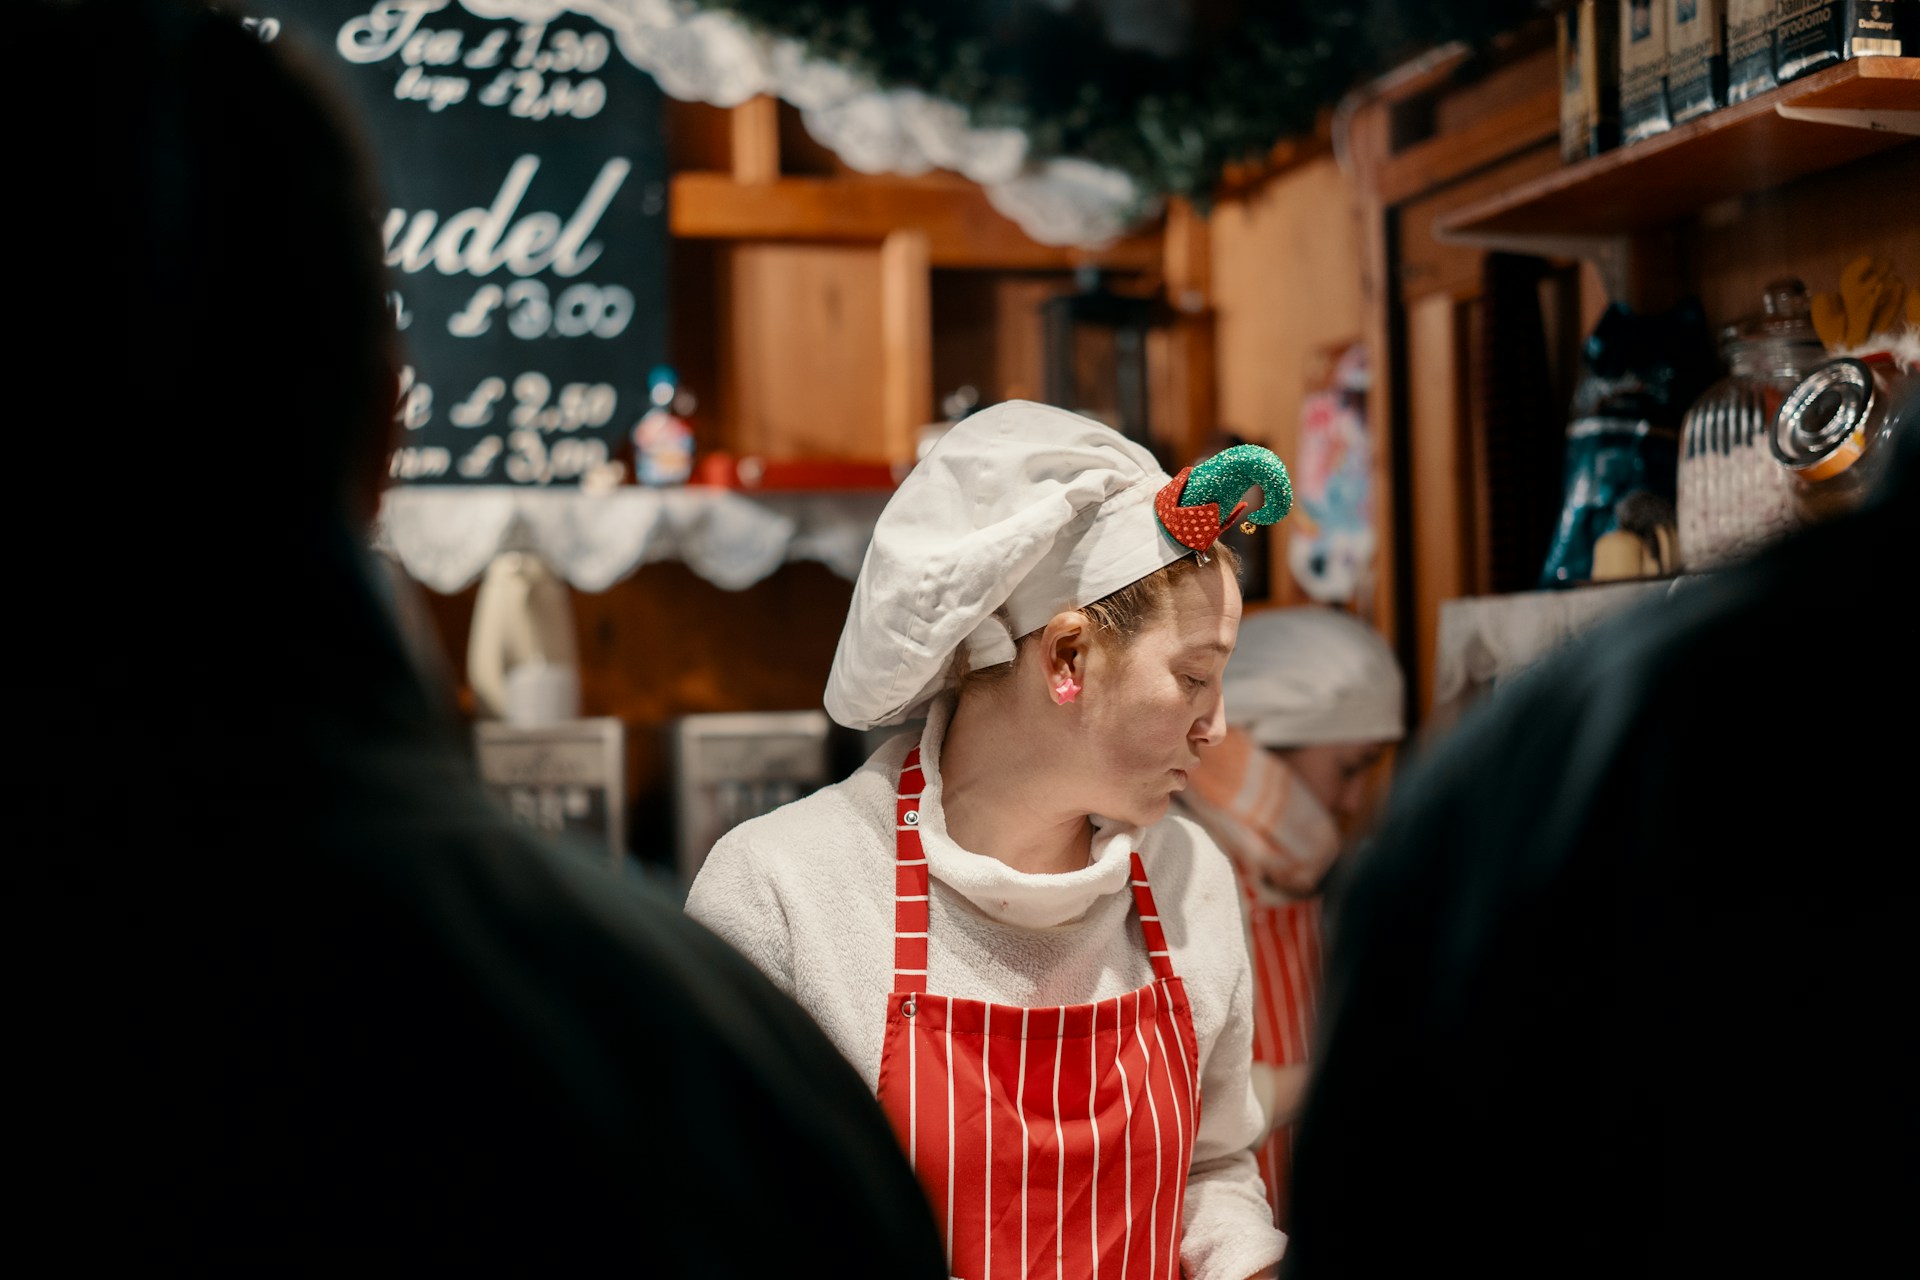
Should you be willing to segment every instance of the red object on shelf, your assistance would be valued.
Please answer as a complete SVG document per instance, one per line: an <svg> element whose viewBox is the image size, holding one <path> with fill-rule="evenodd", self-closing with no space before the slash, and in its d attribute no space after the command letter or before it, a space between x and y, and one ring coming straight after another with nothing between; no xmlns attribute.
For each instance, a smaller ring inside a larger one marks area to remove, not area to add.
<svg viewBox="0 0 1920 1280"><path fill-rule="evenodd" d="M804 491L893 490L899 482L892 464L882 461L839 459L768 459L756 457L737 457L724 452L712 452L698 459L689 483L747 491Z"/></svg>

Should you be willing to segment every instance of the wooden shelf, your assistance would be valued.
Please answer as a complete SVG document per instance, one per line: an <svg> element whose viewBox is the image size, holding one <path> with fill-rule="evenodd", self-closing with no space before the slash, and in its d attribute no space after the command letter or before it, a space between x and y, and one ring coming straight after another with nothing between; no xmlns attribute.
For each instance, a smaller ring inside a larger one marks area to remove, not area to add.
<svg viewBox="0 0 1920 1280"><path fill-rule="evenodd" d="M992 207L981 187L955 175L936 174L919 177L784 177L762 182L742 182L727 173L683 172L671 179L670 233L687 239L879 243L898 230L925 232L932 267L1022 270L1067 270L1084 263L1131 271L1155 270L1160 264L1161 244L1157 235L1137 232L1100 251L1040 245Z"/></svg>
<svg viewBox="0 0 1920 1280"><path fill-rule="evenodd" d="M1790 119L1777 108L1829 112L1920 113L1920 58L1869 58L1848 61L1690 122L1668 133L1577 163L1450 212L1436 223L1436 237L1445 241L1522 251L1601 257L1621 237L1660 226L1721 201L1766 190L1915 140L1909 134L1871 127L1848 127L1833 120Z"/></svg>

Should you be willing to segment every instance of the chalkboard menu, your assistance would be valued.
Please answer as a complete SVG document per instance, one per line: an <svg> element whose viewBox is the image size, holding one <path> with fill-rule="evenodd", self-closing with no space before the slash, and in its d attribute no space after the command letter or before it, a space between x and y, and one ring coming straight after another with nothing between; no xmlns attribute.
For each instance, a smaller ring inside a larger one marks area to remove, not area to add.
<svg viewBox="0 0 1920 1280"><path fill-rule="evenodd" d="M405 430L391 465L396 481L418 484L573 485L605 469L647 407L648 372L665 359L666 169L661 93L650 77L627 61L603 26L542 0L394 0L259 0L253 26L262 38L298 44L346 90L377 153L377 175L389 209L377 210L394 288L389 302L408 354L398 414Z"/></svg>

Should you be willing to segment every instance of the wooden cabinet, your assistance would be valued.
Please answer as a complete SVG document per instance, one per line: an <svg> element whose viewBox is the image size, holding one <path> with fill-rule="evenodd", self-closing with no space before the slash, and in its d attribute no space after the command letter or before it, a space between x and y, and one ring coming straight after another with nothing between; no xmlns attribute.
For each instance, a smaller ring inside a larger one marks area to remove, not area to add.
<svg viewBox="0 0 1920 1280"><path fill-rule="evenodd" d="M937 399L967 383L986 401L1041 396L1039 303L1072 287L1075 267L1098 266L1124 290L1153 292L1183 270L1192 275L1194 220L1179 217L1095 251L1040 245L991 207L982 188L952 174L900 177L853 174L804 137L792 108L760 98L726 112L724 129L711 108L676 105L677 161L670 194L670 228L682 261L674 282L675 349L688 380L711 406L700 425L702 447L769 456L911 460L915 428L935 418ZM1160 380L1174 388L1157 407L1166 431L1182 441L1208 430L1206 396L1183 391L1194 379L1165 369ZM1176 343L1161 353L1160 364L1206 357Z"/></svg>
<svg viewBox="0 0 1920 1280"><path fill-rule="evenodd" d="M1509 348L1504 373L1494 366L1516 290L1538 293L1539 369L1529 388L1541 433L1561 433L1581 339L1610 300L1651 312L1696 295L1716 327L1756 310L1766 281L1796 275L1815 291L1835 288L1842 265L1865 252L1889 259L1904 278L1920 282L1920 102L1920 60L1872 58L1837 65L1643 142L1571 165L1559 160L1552 52L1535 35L1516 40L1492 72L1457 58L1374 94L1353 113L1349 144L1367 233L1365 274L1384 283L1369 290L1369 327L1387 358L1373 390L1378 420L1386 423L1395 523L1378 613L1389 620L1410 671L1416 718L1430 708L1440 604L1449 599L1523 589L1547 547L1522 545L1538 531L1541 490L1557 506L1559 477L1513 467L1502 437L1520 394Z"/></svg>

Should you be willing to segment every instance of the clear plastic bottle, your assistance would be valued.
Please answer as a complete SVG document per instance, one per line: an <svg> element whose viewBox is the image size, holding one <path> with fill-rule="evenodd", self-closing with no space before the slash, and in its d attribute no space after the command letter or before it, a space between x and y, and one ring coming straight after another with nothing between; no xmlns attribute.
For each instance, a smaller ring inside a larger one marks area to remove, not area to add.
<svg viewBox="0 0 1920 1280"><path fill-rule="evenodd" d="M677 399L682 395L673 369L663 365L654 367L649 376L650 407L632 430L636 479L645 486L671 486L687 483L693 469L694 435L691 426L675 412Z"/></svg>
<svg viewBox="0 0 1920 1280"><path fill-rule="evenodd" d="M1677 484L1677 512L1680 559L1687 572L1697 572L1743 558L1798 526L1792 476L1774 457L1770 442L1772 420L1789 391L1828 357L1809 319L1809 299L1799 279L1773 281L1765 289L1760 313L1722 331L1722 352L1731 372L1703 393L1684 421Z"/></svg>

